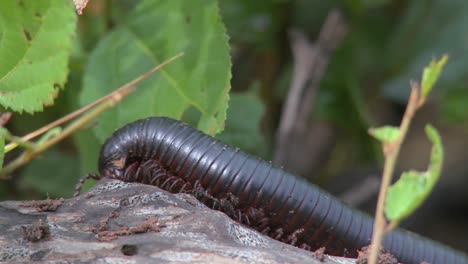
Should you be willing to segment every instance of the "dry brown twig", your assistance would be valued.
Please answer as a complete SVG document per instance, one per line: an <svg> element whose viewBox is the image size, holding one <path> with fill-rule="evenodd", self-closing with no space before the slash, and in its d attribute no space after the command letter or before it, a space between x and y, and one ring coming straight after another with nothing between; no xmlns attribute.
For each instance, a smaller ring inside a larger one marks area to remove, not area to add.
<svg viewBox="0 0 468 264"><path fill-rule="evenodd" d="M304 140L302 139L296 139L296 135L306 136L311 129L309 120L309 115L313 106L314 98L326 69L331 55L344 37L347 31L345 23L341 15L337 10L333 10L329 14L322 28L316 43L310 43L304 34L298 31L291 30L291 43L294 60L294 69L292 82L289 91L285 106L284 106L276 138L276 147L274 157L275 163L283 165L287 164L287 157L291 156L290 151L300 151L289 148L292 140ZM309 160L306 162L310 163L310 155L307 155Z"/></svg>

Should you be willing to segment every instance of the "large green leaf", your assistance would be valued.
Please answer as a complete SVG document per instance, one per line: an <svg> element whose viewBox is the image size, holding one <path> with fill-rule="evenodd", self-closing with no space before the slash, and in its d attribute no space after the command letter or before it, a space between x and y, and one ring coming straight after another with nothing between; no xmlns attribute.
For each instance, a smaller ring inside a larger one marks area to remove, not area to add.
<svg viewBox="0 0 468 264"><path fill-rule="evenodd" d="M81 166L80 171L83 174L92 173L96 173L98 170L98 166L97 168L98 163L100 148L100 142L99 141L91 130L78 131L75 135L74 140L79 151L79 157Z"/></svg>
<svg viewBox="0 0 468 264"><path fill-rule="evenodd" d="M119 105L103 114L99 119L99 124L92 129L101 142L110 135L112 131L126 123L146 116L168 116L180 119L187 109L193 108L200 112L201 116L198 125L200 129L211 134L215 134L222 130L226 114L228 94L230 87L230 62L227 36L219 14L216 0L178 0L164 1L142 0L130 14L126 21L102 39L90 56L89 63L84 73L83 88L80 101L84 105L106 94L180 52L184 52L185 56L174 62L138 86L138 91L127 98Z"/></svg>
<svg viewBox="0 0 468 264"><path fill-rule="evenodd" d="M265 106L259 97L254 92L237 93L231 93L230 104L227 117L225 131L216 137L227 144L237 147L246 152L265 158L266 150L268 150L268 143L261 131L261 121L265 111Z"/></svg>
<svg viewBox="0 0 468 264"><path fill-rule="evenodd" d="M34 190L43 195L47 194L49 196L54 198L61 197L69 197L73 194L75 185L78 181L79 175L78 163L76 163L76 159L73 155L55 150L51 150L27 166L25 168L22 172L22 176L19 182L25 188Z"/></svg>
<svg viewBox="0 0 468 264"><path fill-rule="evenodd" d="M25 111L30 113L43 110L44 105L51 105L60 88L64 86L68 72L68 60L71 49L71 43L76 23L76 16L72 1L56 1L52 0L30 1L9 1L0 1L0 104L13 110L21 112Z"/></svg>

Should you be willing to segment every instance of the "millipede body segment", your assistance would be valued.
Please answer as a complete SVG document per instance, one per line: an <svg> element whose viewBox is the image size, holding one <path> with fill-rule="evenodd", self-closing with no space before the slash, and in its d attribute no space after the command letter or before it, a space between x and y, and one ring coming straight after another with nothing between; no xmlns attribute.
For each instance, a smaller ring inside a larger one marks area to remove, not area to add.
<svg viewBox="0 0 468 264"><path fill-rule="evenodd" d="M234 219L278 240L309 250L325 247L328 254L355 257L359 248L369 245L373 226L372 218L347 206L336 198L316 186L269 163L244 153L192 128L188 125L169 118L155 117L136 121L118 130L106 141L101 150L99 161L99 170L102 176L130 182L137 182L154 185L171 192L189 192L209 206L224 212ZM468 263L468 257L462 253L430 240L404 230L396 229L384 237L383 247L403 263Z"/></svg>

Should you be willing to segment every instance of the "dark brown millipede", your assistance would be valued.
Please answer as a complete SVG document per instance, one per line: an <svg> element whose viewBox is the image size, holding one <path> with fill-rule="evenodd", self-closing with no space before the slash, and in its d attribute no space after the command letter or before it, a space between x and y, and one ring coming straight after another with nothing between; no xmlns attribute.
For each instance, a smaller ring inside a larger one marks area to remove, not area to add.
<svg viewBox="0 0 468 264"><path fill-rule="evenodd" d="M373 226L372 218L347 206L336 198L312 184L298 177L273 166L269 163L244 153L194 129L188 125L170 118L154 117L136 121L118 130L106 141L101 150L99 161L99 171L102 177L107 177L129 182L136 182L154 185L171 192L189 192L212 208L223 211L232 218L278 240L309 250L326 247L326 253L333 255L355 257L358 249L369 244ZM384 249L392 254L402 263L468 263L468 256L441 244L401 229L396 229L385 236L383 243Z"/></svg>

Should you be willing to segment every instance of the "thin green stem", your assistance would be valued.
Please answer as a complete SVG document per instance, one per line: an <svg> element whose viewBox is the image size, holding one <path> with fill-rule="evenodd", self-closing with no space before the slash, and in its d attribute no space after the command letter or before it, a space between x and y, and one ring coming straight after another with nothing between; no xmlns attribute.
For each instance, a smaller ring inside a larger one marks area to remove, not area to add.
<svg viewBox="0 0 468 264"><path fill-rule="evenodd" d="M369 257L369 264L376 264L380 247L387 225L384 213L385 204L387 193L394 171L397 158L413 117L419 106L418 105L420 90L416 83L411 83L411 92L408 104L400 126L400 130L398 140L383 148L387 150L385 154L385 161L381 185L376 208L372 239L371 242L371 249Z"/></svg>
<svg viewBox="0 0 468 264"><path fill-rule="evenodd" d="M7 130L3 128L1 133L4 138L9 141L14 143L15 144L24 148L29 151L34 151L37 147L35 143L28 141L26 141L21 138L14 136Z"/></svg>
<svg viewBox="0 0 468 264"><path fill-rule="evenodd" d="M91 121L101 113L116 104L118 101L109 100L104 102L98 106L92 111L84 115L79 119L74 122L68 126L59 134L46 141L42 144L38 146L32 151L28 152L24 152L23 154L3 168L0 174L0 179L8 179L11 172L27 163L40 154L58 142L67 137Z"/></svg>
<svg viewBox="0 0 468 264"><path fill-rule="evenodd" d="M13 142L10 144L23 145L30 151L27 151L11 162L0 171L0 179L8 179L11 172L23 165L27 163L35 157L49 148L58 142L62 140L86 125L101 113L116 104L129 94L135 91L135 85L147 78L166 65L184 55L181 53L168 60L152 69L146 73L129 82L113 92L75 112L67 116L58 120L59 122L56 121L46 126L47 130L42 128L38 130L42 133L55 127L59 124L69 120L70 115L74 117L79 114L83 114L81 117L69 125L62 131L50 137L46 137L40 144L29 145L32 143L21 138L12 137L8 138ZM8 131L5 130L5 134L9 135ZM35 137L39 133L33 133ZM82 112L93 109L85 113ZM11 149L15 147L13 145Z"/></svg>
<svg viewBox="0 0 468 264"><path fill-rule="evenodd" d="M185 54L181 53L177 55L160 64L151 70L133 80L107 95L77 110L57 120L42 127L37 130L26 135L21 138L22 141L28 141L66 122L67 122L76 117L91 109L110 98L122 93L124 91L135 85L148 77L168 64L179 58ZM17 142L12 141L11 143L5 146L5 153L9 152L15 148L19 145Z"/></svg>

